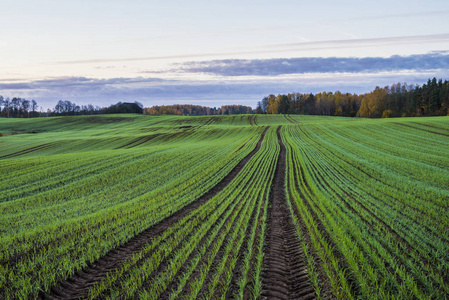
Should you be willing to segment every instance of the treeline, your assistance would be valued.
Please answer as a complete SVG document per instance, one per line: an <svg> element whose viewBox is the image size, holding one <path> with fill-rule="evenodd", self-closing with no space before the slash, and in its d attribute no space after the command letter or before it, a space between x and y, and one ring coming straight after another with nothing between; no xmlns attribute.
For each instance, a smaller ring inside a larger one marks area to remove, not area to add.
<svg viewBox="0 0 449 300"><path fill-rule="evenodd" d="M35 117L39 116L38 107L38 103L34 100L29 100L22 98L15 97L11 99L9 98L5 98L0 95L0 116L7 117L20 117L24 118L31 117Z"/></svg>
<svg viewBox="0 0 449 300"><path fill-rule="evenodd" d="M108 107L101 107L90 104L80 106L73 102L66 100L59 100L53 110L49 108L46 112L38 111L38 105L36 101L15 97L11 99L0 96L0 117L26 117L80 115L122 113L138 113L164 115L222 115L263 113L272 114L299 114L336 116L382 118L389 117L422 116L440 116L449 114L449 81L433 78L421 86L397 83L383 88L376 87L372 92L360 95L348 93L334 92L323 92L316 94L293 93L276 95L271 94L259 101L255 110L248 106L238 105L224 105L219 108L185 104L179 105L164 105L145 108L138 102L119 102Z"/></svg>
<svg viewBox="0 0 449 300"><path fill-rule="evenodd" d="M104 107L94 106L92 104L84 105L79 106L72 102L68 101L59 100L54 109L51 113L51 115L80 115L103 114L130 113L143 113L143 105L137 101L133 103L125 102L119 102L108 107Z"/></svg>
<svg viewBox="0 0 449 300"><path fill-rule="evenodd" d="M167 105L155 106L148 108L144 108L144 114L161 115L188 115L192 116L203 115L220 115L243 114L252 114L254 113L252 108L248 106L238 105L224 105L219 108L213 107L214 108L204 106L183 104L181 105Z"/></svg>
<svg viewBox="0 0 449 300"><path fill-rule="evenodd" d="M276 96L272 94L257 103L256 113L279 114L297 114L318 115L379 118L384 117L427 116L440 116L449 114L449 82L440 80L434 78L429 80L421 86L397 83L383 88L376 87L372 92L360 95L348 93L335 92L312 94L292 93Z"/></svg>
<svg viewBox="0 0 449 300"><path fill-rule="evenodd" d="M125 102L119 102L108 107L95 106L91 104L83 105L78 105L75 103L68 100L59 100L53 109L49 109L44 112L38 109L38 103L34 100L29 100L22 98L15 97L11 99L9 98L5 98L0 95L0 117L19 117L26 118L30 117L51 116L85 115L102 114L131 113L136 113L143 114L143 105L137 101L133 103Z"/></svg>
<svg viewBox="0 0 449 300"><path fill-rule="evenodd" d="M80 106L75 103L68 100L59 100L52 111L49 112L49 115L55 116L74 115L84 115L99 114L102 110L102 108L98 106L95 106L91 104L86 105L82 105Z"/></svg>

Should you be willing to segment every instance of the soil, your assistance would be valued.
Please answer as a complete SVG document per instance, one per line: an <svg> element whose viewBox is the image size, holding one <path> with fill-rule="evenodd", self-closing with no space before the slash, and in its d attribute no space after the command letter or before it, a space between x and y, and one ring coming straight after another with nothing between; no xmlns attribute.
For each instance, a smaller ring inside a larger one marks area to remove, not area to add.
<svg viewBox="0 0 449 300"><path fill-rule="evenodd" d="M292 116L284 114L284 116L286 119L288 121L293 124L296 124L299 123L290 117Z"/></svg>
<svg viewBox="0 0 449 300"><path fill-rule="evenodd" d="M394 124L407 127L431 133L443 136L449 137L449 134L446 134L442 133L429 130L424 129L417 127L406 124L399 123L395 122L392 123Z"/></svg>
<svg viewBox="0 0 449 300"><path fill-rule="evenodd" d="M0 156L0 159L4 159L27 154L41 150L44 150L49 148L53 146L53 143L47 143L43 144L29 148L13 153L6 155Z"/></svg>
<svg viewBox="0 0 449 300"><path fill-rule="evenodd" d="M42 292L38 295L40 299L74 299L85 298L88 294L89 288L107 277L107 274L117 269L128 259L134 254L139 252L142 248L156 236L162 233L180 218L182 218L199 207L214 196L223 189L231 182L250 159L260 148L266 132L269 128L266 128L261 137L254 150L245 157L234 167L230 173L226 176L215 186L200 198L184 207L159 223L149 228L135 236L119 247L110 251L94 263L89 265L82 270L78 270L73 276L53 286L50 291L46 293Z"/></svg>
<svg viewBox="0 0 449 300"><path fill-rule="evenodd" d="M279 156L269 200L267 241L263 266L262 282L263 286L262 296L267 299L316 299L313 285L309 282L307 271L307 264L304 258L304 254L298 238L286 203L285 188L286 149L281 139L280 132L281 126L277 131L278 141L280 145L281 149Z"/></svg>
<svg viewBox="0 0 449 300"><path fill-rule="evenodd" d="M151 135L148 135L139 137L135 139L134 139L126 144L118 147L114 149L120 149L125 148L127 149L135 147L145 143L161 135L162 134L155 134Z"/></svg>

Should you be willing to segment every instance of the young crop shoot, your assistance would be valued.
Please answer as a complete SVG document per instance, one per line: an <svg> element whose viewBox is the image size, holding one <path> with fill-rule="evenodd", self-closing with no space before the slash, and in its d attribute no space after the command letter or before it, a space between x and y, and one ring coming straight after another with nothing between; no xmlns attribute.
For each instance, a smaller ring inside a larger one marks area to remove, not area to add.
<svg viewBox="0 0 449 300"><path fill-rule="evenodd" d="M0 127L5 134L0 140L0 299L261 299L265 298L296 299L444 299L449 293L449 122L448 117L368 119L279 114L245 115L181 116L123 116L105 115L57 117L36 119L0 118ZM18 129L22 132L38 131L38 134L11 134Z"/></svg>

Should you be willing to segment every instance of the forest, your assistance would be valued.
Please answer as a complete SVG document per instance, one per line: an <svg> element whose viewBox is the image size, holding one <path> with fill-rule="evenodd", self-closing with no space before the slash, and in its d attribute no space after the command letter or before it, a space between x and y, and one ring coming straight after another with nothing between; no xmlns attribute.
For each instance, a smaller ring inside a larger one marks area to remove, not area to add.
<svg viewBox="0 0 449 300"><path fill-rule="evenodd" d="M271 94L259 101L255 109L242 105L224 105L218 108L187 104L159 105L144 108L140 102L119 102L108 107L95 106L91 104L81 106L68 100L59 100L53 109L49 109L45 112L39 111L37 101L16 97L11 99L0 96L0 117L19 117L24 118L46 116L85 115L119 113L140 113L154 115L184 115L188 116L211 115L260 114L295 114L375 118L426 116L445 116L449 114L449 81L438 80L434 77L421 86L398 83L383 87L377 87L372 91L361 95L341 92L301 93L297 92L277 95Z"/></svg>
<svg viewBox="0 0 449 300"><path fill-rule="evenodd" d="M7 117L24 118L37 117L60 116L87 115L107 114L126 113L136 113L143 114L143 105L137 101L132 103L126 102L119 102L106 107L95 106L91 104L83 105L78 105L74 102L67 100L59 100L53 109L49 109L43 113L42 107L38 111L38 103L34 100L28 100L24 98L17 97L11 98L5 98L0 95L0 117Z"/></svg>
<svg viewBox="0 0 449 300"><path fill-rule="evenodd" d="M15 97L11 99L2 97L0 94L0 116L9 117L35 117L39 116L38 110L38 103L34 100L29 100L21 98Z"/></svg>
<svg viewBox="0 0 449 300"><path fill-rule="evenodd" d="M335 116L358 117L379 118L415 116L446 116L449 112L449 81L434 78L429 80L421 86L397 83L383 88L377 87L369 93L359 95L355 94L338 92L324 92L316 94L291 93L275 95L271 94L258 103L255 112L259 114L263 113L272 114L295 114L316 115Z"/></svg>
<svg viewBox="0 0 449 300"><path fill-rule="evenodd" d="M144 109L144 114L169 115L222 115L245 114L252 114L254 113L252 108L248 106L238 105L224 105L219 108L213 107L214 108L204 106L184 104L177 104L175 105L165 105L149 107Z"/></svg>

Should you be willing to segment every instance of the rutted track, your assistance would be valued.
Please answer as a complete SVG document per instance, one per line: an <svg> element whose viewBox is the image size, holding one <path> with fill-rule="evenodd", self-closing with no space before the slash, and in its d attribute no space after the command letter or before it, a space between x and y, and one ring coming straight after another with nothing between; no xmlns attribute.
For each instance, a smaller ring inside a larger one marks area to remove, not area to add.
<svg viewBox="0 0 449 300"><path fill-rule="evenodd" d="M147 142L161 135L162 134L154 134L152 135L142 136L135 139L123 145L116 148L116 149L127 148L127 149L138 146Z"/></svg>
<svg viewBox="0 0 449 300"><path fill-rule="evenodd" d="M53 145L53 143L47 143L40 145L29 148L13 153L1 156L0 155L0 159L5 159L27 154L34 152L48 149L52 147Z"/></svg>
<svg viewBox="0 0 449 300"><path fill-rule="evenodd" d="M315 299L314 287L309 283L308 276L306 272L306 263L303 258L303 252L299 241L286 203L285 189L286 150L281 138L280 133L281 125L277 131L278 141L281 147L270 196L271 207L269 207L268 216L268 224L267 245L265 251L266 255L264 261L262 279L263 287L262 296L268 299Z"/></svg>
<svg viewBox="0 0 449 300"><path fill-rule="evenodd" d="M285 113L284 116L289 122L293 124L297 124L299 122L295 120L289 115L291 114L286 115Z"/></svg>
<svg viewBox="0 0 449 300"><path fill-rule="evenodd" d="M268 129L268 126L261 136L254 150L251 152L236 165L228 175L223 178L220 182L204 195L197 200L181 209L159 223L151 227L137 235L121 246L112 250L100 259L83 270L78 271L71 277L55 286L53 286L48 294L42 293L39 295L41 299L77 299L87 297L89 288L98 282L106 278L108 273L117 269L128 259L135 253L139 252L143 247L155 237L162 233L175 222L197 208L210 199L227 186L237 175L240 171L251 158L260 148L265 135Z"/></svg>

